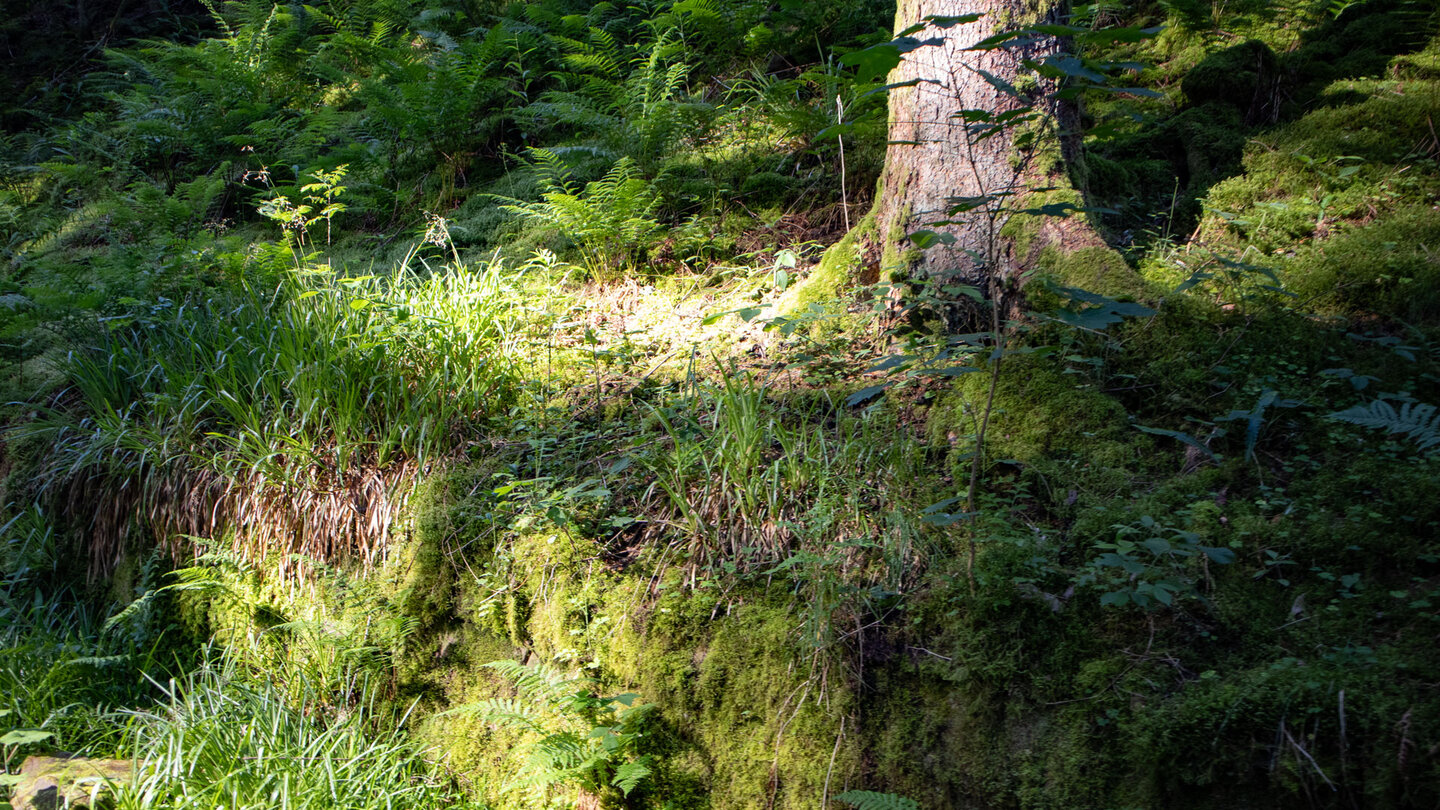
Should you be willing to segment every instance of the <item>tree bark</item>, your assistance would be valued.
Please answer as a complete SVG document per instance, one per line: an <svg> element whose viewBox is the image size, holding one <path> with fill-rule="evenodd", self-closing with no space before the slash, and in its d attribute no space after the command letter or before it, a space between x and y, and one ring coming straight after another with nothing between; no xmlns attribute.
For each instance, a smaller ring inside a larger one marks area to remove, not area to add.
<svg viewBox="0 0 1440 810"><path fill-rule="evenodd" d="M1031 190L1068 188L1067 165L1078 157L1078 113L1075 103L1054 98L1055 82L1037 77L1024 63L1061 55L1066 43L1052 36L1027 36L990 50L970 50L973 45L997 33L1040 23L1063 23L1068 3L1027 0L898 0L896 31L900 32L929 16L985 15L977 21L944 29L929 24L914 37L944 41L908 52L889 76L889 83L919 82L890 90L889 147L875 209L877 230L864 258L895 278L969 284L987 291L993 281L1015 278L1041 247L1032 238L1024 256L1015 255L1014 241L1001 233L1009 215L1000 209L1016 207ZM979 129L958 117L966 109L998 114L1021 111L1029 107L1038 117L981 139ZM1100 242L1081 220L1046 225L1046 243L1096 244ZM921 229L955 237L919 250L906 235ZM990 198L979 208L950 215L958 198ZM1018 97L995 86L1004 82L1020 90Z"/></svg>

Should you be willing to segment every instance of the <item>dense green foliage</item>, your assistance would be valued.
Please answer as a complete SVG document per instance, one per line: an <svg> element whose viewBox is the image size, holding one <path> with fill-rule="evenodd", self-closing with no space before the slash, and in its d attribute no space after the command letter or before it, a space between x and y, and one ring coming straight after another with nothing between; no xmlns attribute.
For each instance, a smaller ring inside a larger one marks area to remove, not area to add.
<svg viewBox="0 0 1440 810"><path fill-rule="evenodd" d="M1440 11L1432 0L1103 2L1075 7L1072 24L1132 33L1080 37L1085 156L1069 169L1089 212L1066 190L1039 190L1004 227L1023 255L1050 216L1086 216L1110 245L1040 252L1015 315L989 310L979 289L928 289L858 261L876 226L866 212L885 151L883 77L862 78L868 46L888 41L893 7L878 2L337 0L311 5L232 2L181 15L162 3L112 4L106 26L29 5L0 28L32 105L5 109L0 173L0 388L5 389L0 584L0 752L8 775L26 754L51 749L147 759L120 806L797 808L802 807L1432 807L1440 802L1440 701L1435 693L1440 582L1440 139ZM68 64L20 35L27 24L57 42L124 44Z"/></svg>

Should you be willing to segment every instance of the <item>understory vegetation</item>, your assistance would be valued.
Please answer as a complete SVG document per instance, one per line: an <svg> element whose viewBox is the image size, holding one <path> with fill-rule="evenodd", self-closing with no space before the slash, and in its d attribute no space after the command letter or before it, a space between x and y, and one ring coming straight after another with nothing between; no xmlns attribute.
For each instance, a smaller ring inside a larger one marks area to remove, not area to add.
<svg viewBox="0 0 1440 810"><path fill-rule="evenodd" d="M117 808L1123 808L1318 807L1435 808L1440 791L1440 7L1432 0L1103 0L1071 9L1085 156L1070 169L1082 206L1044 197L1003 225L1023 256L1049 216L1085 217L1107 244L1040 251L1012 314L975 289L926 284L862 261L887 142L884 78L869 67L893 45L893 2L358 0L123 5L70 13L28 2L0 31L15 56L0 136L0 779L13 786L26 756L61 752L138 761L131 780L104 788Z"/></svg>

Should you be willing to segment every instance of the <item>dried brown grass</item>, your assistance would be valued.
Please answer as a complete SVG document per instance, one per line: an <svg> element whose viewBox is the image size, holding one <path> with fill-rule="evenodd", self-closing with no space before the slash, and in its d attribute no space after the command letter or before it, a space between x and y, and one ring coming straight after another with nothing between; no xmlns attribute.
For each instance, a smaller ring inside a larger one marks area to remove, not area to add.
<svg viewBox="0 0 1440 810"><path fill-rule="evenodd" d="M203 548L195 539L228 541L231 551L253 564L269 564L281 576L304 575L306 560L328 563L350 561L368 566L383 558L391 532L410 495L419 472L412 461L380 466L371 465L341 472L315 467L298 476L302 484L280 484L258 474L236 478L174 462L140 476L83 475L72 478L64 499L71 518L84 527L89 552L88 575L93 582L109 578L126 555L128 543L139 531L163 546L178 564L194 558Z"/></svg>

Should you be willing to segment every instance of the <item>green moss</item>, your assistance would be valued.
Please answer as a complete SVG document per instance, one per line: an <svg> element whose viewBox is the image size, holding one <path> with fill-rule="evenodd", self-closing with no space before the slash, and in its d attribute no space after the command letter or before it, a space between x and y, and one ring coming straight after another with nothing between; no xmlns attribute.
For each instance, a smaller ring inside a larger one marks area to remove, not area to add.
<svg viewBox="0 0 1440 810"><path fill-rule="evenodd" d="M1289 250L1305 239L1322 240L1357 223L1368 221L1440 191L1440 181L1419 166L1425 159L1413 147L1430 137L1429 118L1440 103L1440 83L1375 81L1344 81L1329 86L1321 96L1321 107L1264 138L1251 143L1243 159L1244 173L1213 186L1205 206L1218 213L1204 222L1204 233L1216 240L1233 243L1246 241L1262 254Z"/></svg>
<svg viewBox="0 0 1440 810"><path fill-rule="evenodd" d="M845 292L858 286L863 269L863 251L867 243L876 240L877 219L873 210L836 243L826 250L818 264L780 298L776 305L776 312L782 318L808 322L811 337L816 340L827 340L842 334L857 324L859 320L849 315Z"/></svg>
<svg viewBox="0 0 1440 810"><path fill-rule="evenodd" d="M1275 54L1261 41L1249 40L1209 55L1186 74L1182 84L1183 91L1192 103L1198 105L1212 102L1239 107L1247 111L1262 89L1266 89L1273 80L1279 67Z"/></svg>
<svg viewBox="0 0 1440 810"><path fill-rule="evenodd" d="M1108 297L1123 300L1145 300L1152 292L1144 280L1126 263L1121 255L1113 249L1105 246L1094 246L1064 251L1052 245L1043 251L1036 265L1042 275L1064 286L1077 288Z"/></svg>
<svg viewBox="0 0 1440 810"><path fill-rule="evenodd" d="M1003 364L987 439L987 459L1010 459L1044 473L1064 475L1066 487L1109 494L1126 490L1132 472L1149 441L1129 427L1126 411L1114 398L1080 387L1074 377L1062 374L1050 362L1023 355L1013 355ZM965 472L971 448L963 439L973 434L988 392L989 377L985 374L966 375L932 405L926 414L926 434L932 445L950 448L950 463L957 477Z"/></svg>
<svg viewBox="0 0 1440 810"><path fill-rule="evenodd" d="M1046 225L1054 222L1053 218L1029 214L1014 214L1007 219L1000 232L1001 237L1013 242L1017 256L1030 257L1035 251L1035 240L1041 236ZM1084 207L1083 197L1077 189L1067 187L1029 193L1023 199L1022 208L1039 208L1045 206L1063 204L1078 207Z"/></svg>
<svg viewBox="0 0 1440 810"><path fill-rule="evenodd" d="M1404 80L1418 80L1435 81L1440 80L1440 38L1436 38L1424 51L1395 57L1390 63L1388 73L1394 78Z"/></svg>
<svg viewBox="0 0 1440 810"><path fill-rule="evenodd" d="M805 312L815 306L825 306L834 302L846 287L854 284L857 272L860 267L860 236L857 228L846 234L839 242L827 249L820 261L795 287L793 293L786 295L779 312L783 316L791 317ZM867 220L873 229L873 220Z"/></svg>
<svg viewBox="0 0 1440 810"><path fill-rule="evenodd" d="M1321 312L1355 318L1374 314L1420 326L1440 326L1440 218L1431 206L1418 205L1404 208L1357 229L1347 231L1303 250L1284 270L1286 286Z"/></svg>

